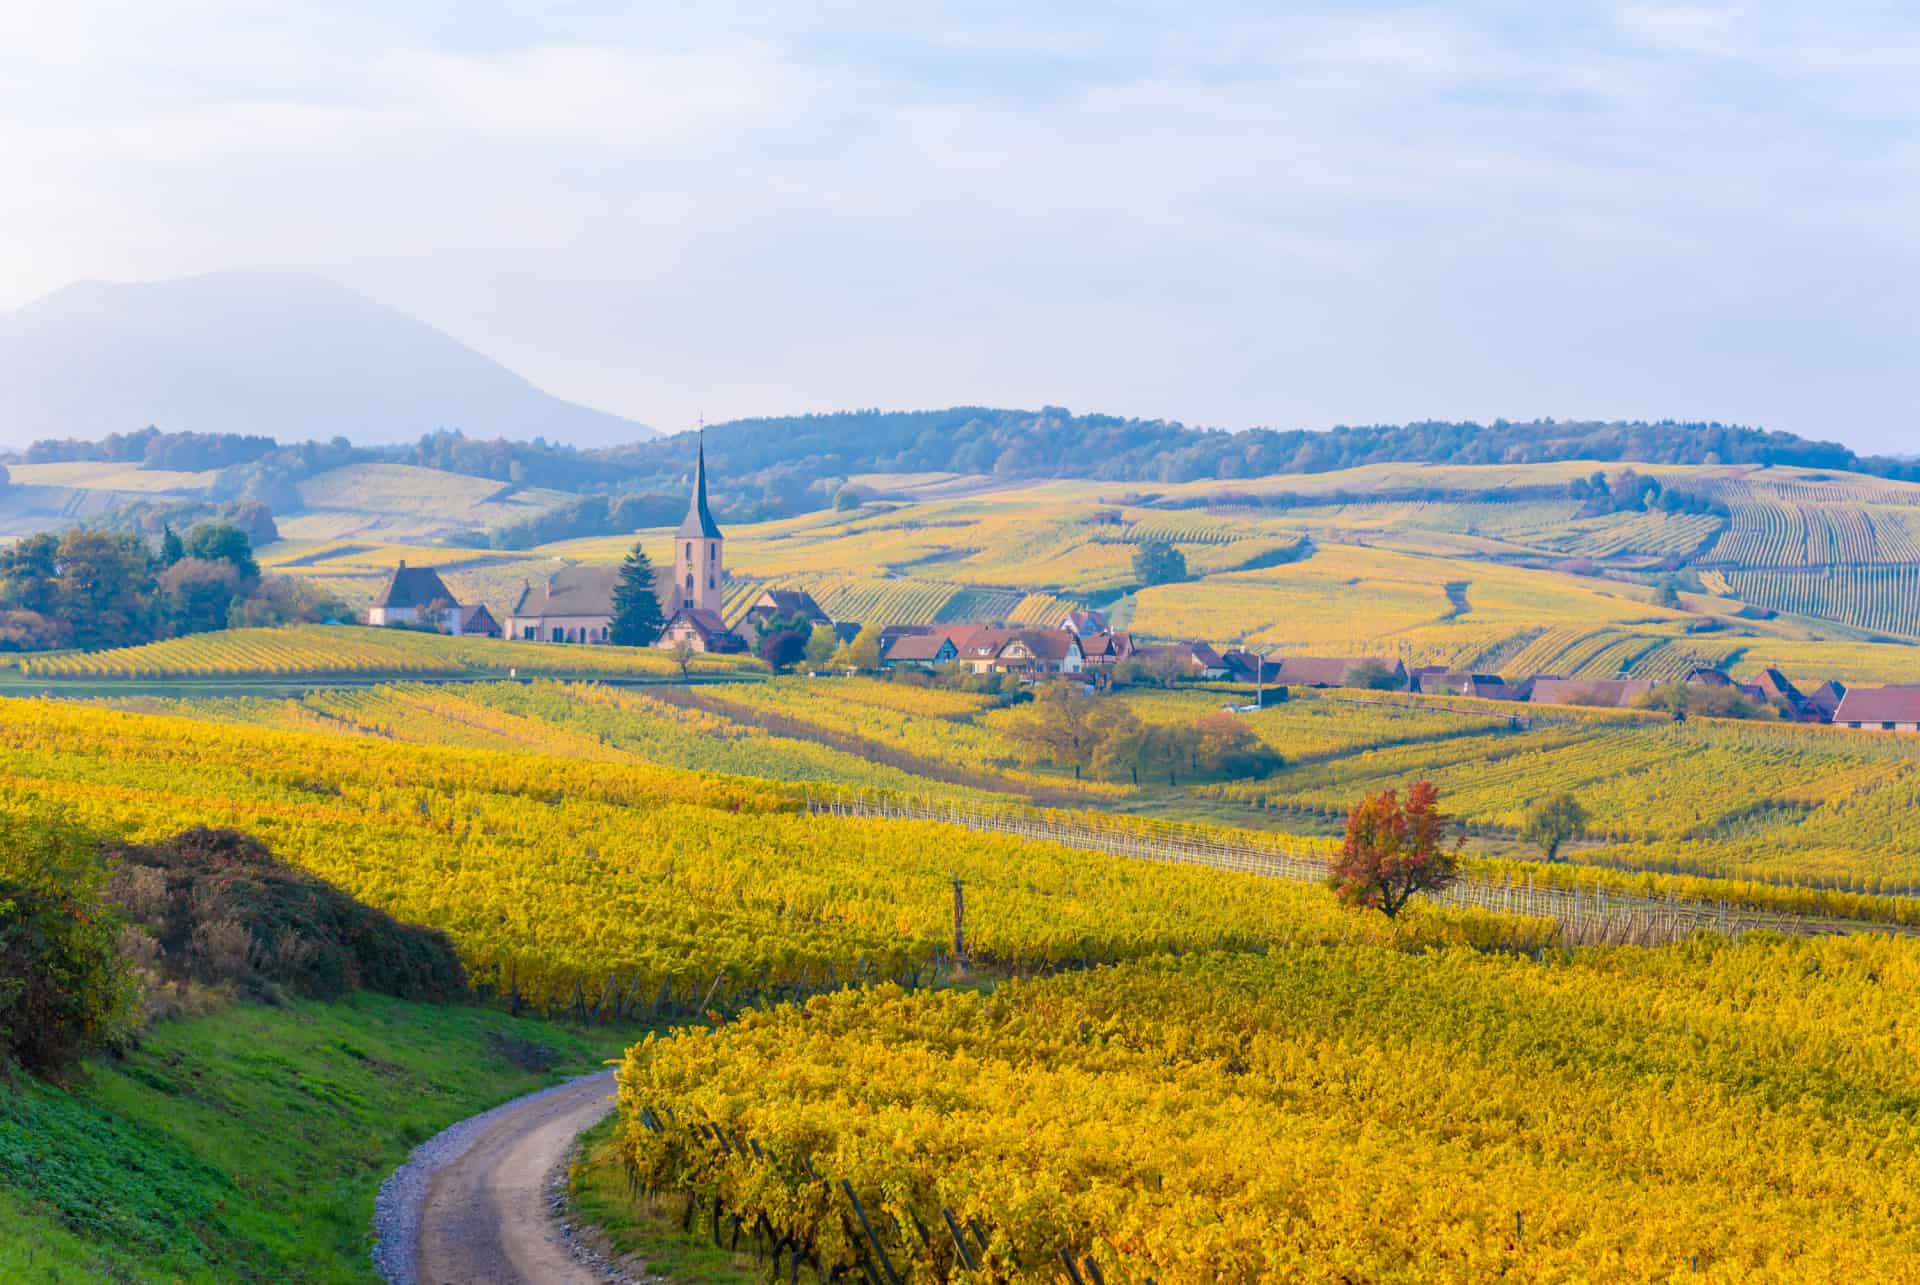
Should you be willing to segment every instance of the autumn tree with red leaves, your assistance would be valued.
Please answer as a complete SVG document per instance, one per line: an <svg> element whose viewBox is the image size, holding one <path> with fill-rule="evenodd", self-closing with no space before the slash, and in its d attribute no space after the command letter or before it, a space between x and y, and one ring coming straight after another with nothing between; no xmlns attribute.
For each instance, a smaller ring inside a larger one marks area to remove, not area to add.
<svg viewBox="0 0 1920 1285"><path fill-rule="evenodd" d="M1403 804L1393 789L1364 798L1350 809L1343 848L1331 867L1330 881L1342 902L1353 907L1375 907L1394 918L1415 893L1443 890L1459 877L1458 851L1465 837L1457 834L1451 847L1447 843L1448 832L1454 829L1452 819L1438 809L1438 790L1428 781L1420 781L1409 790Z"/></svg>

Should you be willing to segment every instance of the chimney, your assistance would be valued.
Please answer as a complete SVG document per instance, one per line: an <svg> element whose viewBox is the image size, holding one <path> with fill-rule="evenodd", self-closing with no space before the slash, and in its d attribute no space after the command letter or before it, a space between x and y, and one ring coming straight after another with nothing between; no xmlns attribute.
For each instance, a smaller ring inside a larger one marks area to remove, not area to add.
<svg viewBox="0 0 1920 1285"><path fill-rule="evenodd" d="M398 560L397 570L404 570L406 567L406 563L404 557Z"/></svg>

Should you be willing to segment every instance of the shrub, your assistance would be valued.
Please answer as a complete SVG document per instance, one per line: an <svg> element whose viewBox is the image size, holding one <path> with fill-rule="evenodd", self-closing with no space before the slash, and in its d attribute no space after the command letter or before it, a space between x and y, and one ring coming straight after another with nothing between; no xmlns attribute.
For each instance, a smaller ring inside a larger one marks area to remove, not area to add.
<svg viewBox="0 0 1920 1285"><path fill-rule="evenodd" d="M258 839L236 831L197 828L151 845L117 845L108 854L119 863L108 890L119 906L157 941L163 971L177 978L229 983L271 999L273 983L314 998L334 998L359 987L411 999L446 1001L466 994L465 974L444 932L401 923L323 882L276 860Z"/></svg>
<svg viewBox="0 0 1920 1285"><path fill-rule="evenodd" d="M119 948L122 924L100 902L102 870L92 840L72 828L0 817L0 1063L14 1063L37 1075L57 1075L91 1051L119 1040L131 1031L137 1003L137 983Z"/></svg>

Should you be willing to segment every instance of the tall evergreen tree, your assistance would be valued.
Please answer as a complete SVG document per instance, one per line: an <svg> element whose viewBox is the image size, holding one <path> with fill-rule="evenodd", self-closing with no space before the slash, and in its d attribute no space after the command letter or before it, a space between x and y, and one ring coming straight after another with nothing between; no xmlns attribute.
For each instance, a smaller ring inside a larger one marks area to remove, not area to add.
<svg viewBox="0 0 1920 1285"><path fill-rule="evenodd" d="M170 567L181 560L186 556L184 544L180 536L169 524L164 527L160 548L159 561L163 568Z"/></svg>
<svg viewBox="0 0 1920 1285"><path fill-rule="evenodd" d="M649 646L657 641L665 625L654 584L654 572L649 557L637 542L623 563L614 595L614 616L611 628L611 639L615 644L629 646Z"/></svg>

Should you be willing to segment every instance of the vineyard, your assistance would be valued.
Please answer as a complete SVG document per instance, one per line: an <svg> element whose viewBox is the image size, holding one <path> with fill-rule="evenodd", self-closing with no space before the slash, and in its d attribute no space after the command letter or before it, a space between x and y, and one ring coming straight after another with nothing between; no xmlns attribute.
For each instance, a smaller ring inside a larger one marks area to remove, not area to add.
<svg viewBox="0 0 1920 1285"><path fill-rule="evenodd" d="M1920 980L1920 942L1853 939L1585 952L1548 960L1458 950L1419 955L1347 945L1153 959L973 992L906 993L891 987L818 999L636 1045L619 1074L626 1160L635 1181L720 1216L828 1272L934 1280L971 1269L998 1278L1098 1274L1110 1279L1710 1279L1871 1277L1920 1251L1912 1181L1920 1176L1920 1147L1906 1121L1919 1050L1905 1018Z"/></svg>
<svg viewBox="0 0 1920 1285"><path fill-rule="evenodd" d="M1920 636L1920 561L1903 565L1837 565L1805 570L1729 570L1718 573L1732 595L1761 607L1829 619L1870 630L1911 638Z"/></svg>
<svg viewBox="0 0 1920 1285"><path fill-rule="evenodd" d="M1383 943L1514 940L1515 925L1479 912L1431 911L1399 924L1352 925L1324 890L1192 866L1165 867L927 822L904 823L807 816L795 787L575 755L578 733L553 737L550 752L497 750L201 722L38 701L0 701L0 811L41 815L56 810L96 831L149 839L190 825L231 826L259 835L281 856L403 919L444 928L483 983L542 1007L607 992L688 1006L866 977L911 977L951 947L951 879L968 887L971 947L981 963L1019 970L1180 950L1350 938L1355 931Z"/></svg>
<svg viewBox="0 0 1920 1285"><path fill-rule="evenodd" d="M649 649L601 647L567 647L455 637L393 629L310 625L278 628L239 629L192 635L129 648L42 658L28 657L16 662L23 675L38 679L312 678L363 675L458 675L474 672L588 674L609 677L678 677L679 667L666 652ZM737 674L762 670L758 662L733 656L695 656L691 667L700 674Z"/></svg>

